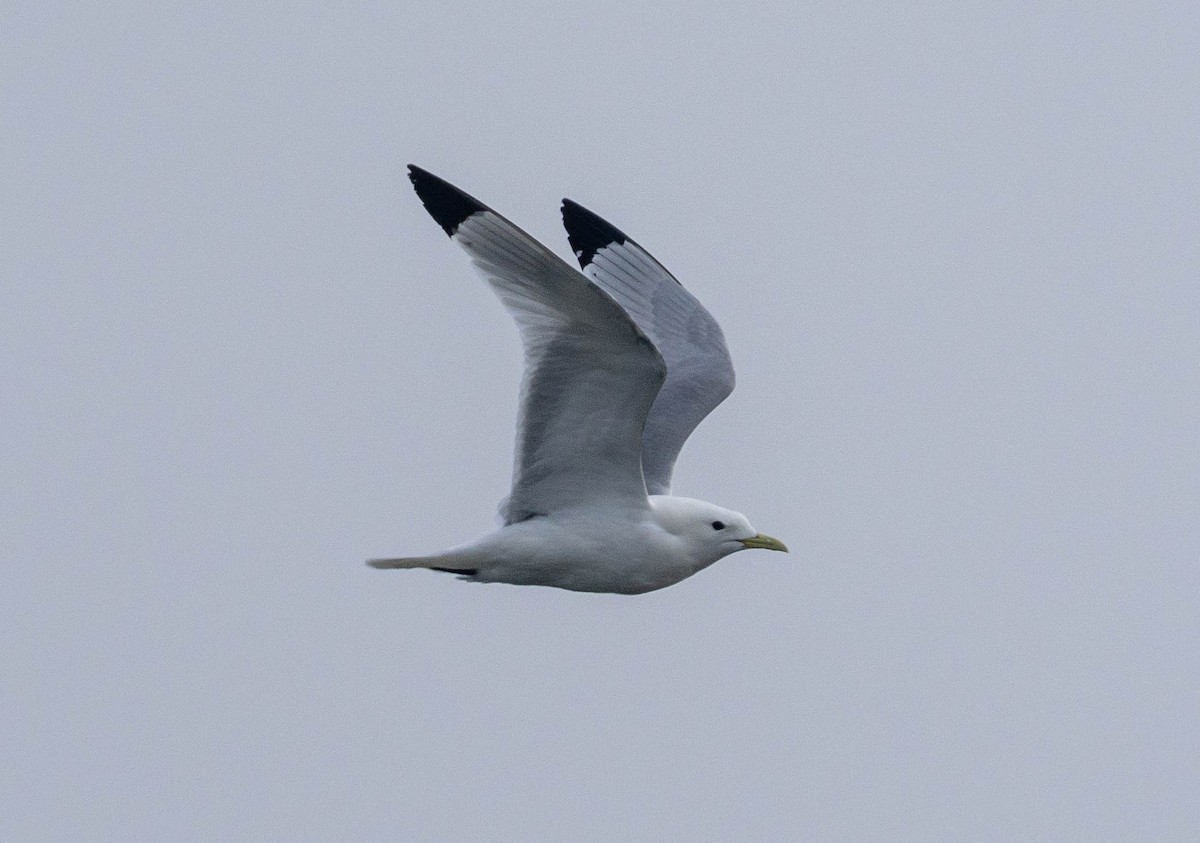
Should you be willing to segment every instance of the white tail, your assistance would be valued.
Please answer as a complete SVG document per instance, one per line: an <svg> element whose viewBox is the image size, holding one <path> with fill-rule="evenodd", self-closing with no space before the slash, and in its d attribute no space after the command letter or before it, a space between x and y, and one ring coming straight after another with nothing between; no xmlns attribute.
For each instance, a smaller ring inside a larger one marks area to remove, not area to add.
<svg viewBox="0 0 1200 843"><path fill-rule="evenodd" d="M367 562L369 566L379 569L414 569L423 568L474 577L485 558L470 545L465 545L428 556L381 559L374 559Z"/></svg>
<svg viewBox="0 0 1200 843"><path fill-rule="evenodd" d="M379 569L403 569L428 568L436 566L437 560L432 558L420 557L414 557L411 558L373 559L366 562L370 566Z"/></svg>

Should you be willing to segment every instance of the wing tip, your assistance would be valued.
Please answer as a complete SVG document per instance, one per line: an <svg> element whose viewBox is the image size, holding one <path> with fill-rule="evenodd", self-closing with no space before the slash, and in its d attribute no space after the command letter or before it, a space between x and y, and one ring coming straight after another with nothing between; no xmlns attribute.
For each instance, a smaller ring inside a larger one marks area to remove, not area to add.
<svg viewBox="0 0 1200 843"><path fill-rule="evenodd" d="M561 208L564 226L567 230L569 243L582 268L586 268L592 261L598 251L614 243L623 244L629 239L624 233L593 212L571 200L564 197Z"/></svg>
<svg viewBox="0 0 1200 843"><path fill-rule="evenodd" d="M489 209L473 197L443 179L416 165L408 164L409 178L420 200L428 212L451 238L459 226L472 215Z"/></svg>

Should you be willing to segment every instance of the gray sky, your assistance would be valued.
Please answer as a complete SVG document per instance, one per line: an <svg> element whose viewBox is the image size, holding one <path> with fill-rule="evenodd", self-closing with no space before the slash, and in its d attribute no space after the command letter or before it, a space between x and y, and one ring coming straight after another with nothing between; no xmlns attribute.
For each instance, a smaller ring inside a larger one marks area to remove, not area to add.
<svg viewBox="0 0 1200 843"><path fill-rule="evenodd" d="M1194 4L733 4L509 4L8 5L0 31L3 94L0 328L2 414L0 660L0 837L6 840L323 839L1180 839L1200 834L1200 398L1199 13ZM741 553L670 589L636 598L460 583L442 574L367 570L364 558L435 550L489 530L510 469L520 350L509 318L413 196L402 169L411 160L462 186L568 256L556 205L568 195L607 217L658 256L722 321L739 373L739 389L699 430L681 456L675 490L739 509L793 553Z"/></svg>

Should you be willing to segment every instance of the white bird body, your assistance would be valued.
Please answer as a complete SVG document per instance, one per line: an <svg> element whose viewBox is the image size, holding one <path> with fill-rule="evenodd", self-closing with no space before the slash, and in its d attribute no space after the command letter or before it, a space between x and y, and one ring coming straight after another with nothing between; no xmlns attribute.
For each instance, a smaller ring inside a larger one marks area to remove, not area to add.
<svg viewBox="0 0 1200 843"><path fill-rule="evenodd" d="M673 585L732 553L746 548L742 541L758 536L743 516L702 501L676 496L648 496L649 507L619 511L582 508L535 517L502 528L479 539L427 557L376 561L376 567L429 568L458 573L473 581L552 586L576 591L639 594ZM711 529L714 521L725 525L721 531Z"/></svg>
<svg viewBox="0 0 1200 843"><path fill-rule="evenodd" d="M456 573L471 581L550 586L579 591L637 594L673 585L735 551L751 548L787 550L780 541L756 532L743 515L700 500L671 495L671 477L678 452L696 425L734 389L734 374L720 329L704 308L650 254L598 216L564 199L563 219L583 272L574 269L499 214L438 177L410 165L410 177L426 209L468 255L519 324L526 357L512 491L500 507L505 526L481 539L428 556L371 560L376 568L425 568Z"/></svg>

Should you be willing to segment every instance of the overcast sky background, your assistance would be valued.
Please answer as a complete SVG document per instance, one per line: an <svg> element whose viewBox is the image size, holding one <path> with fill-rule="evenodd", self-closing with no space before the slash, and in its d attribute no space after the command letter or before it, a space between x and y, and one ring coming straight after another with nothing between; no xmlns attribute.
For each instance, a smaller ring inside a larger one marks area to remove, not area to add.
<svg viewBox="0 0 1200 843"><path fill-rule="evenodd" d="M1200 13L1194 3L679 4L18 4L2 12L4 216L0 220L0 547L3 553L0 837L6 840L335 839L1184 839L1200 835L1200 244ZM568 257L557 205L567 195L612 220L662 260L723 323L740 385L683 450L675 490L741 510L792 554L741 553L668 590L634 598L462 583L442 574L368 570L364 558L431 551L488 531L509 476L520 359L515 329L497 301L418 203L403 173L410 160L462 186Z"/></svg>

